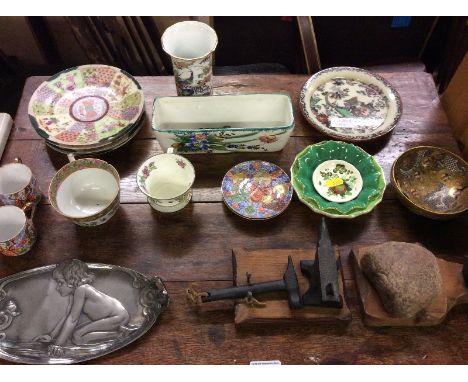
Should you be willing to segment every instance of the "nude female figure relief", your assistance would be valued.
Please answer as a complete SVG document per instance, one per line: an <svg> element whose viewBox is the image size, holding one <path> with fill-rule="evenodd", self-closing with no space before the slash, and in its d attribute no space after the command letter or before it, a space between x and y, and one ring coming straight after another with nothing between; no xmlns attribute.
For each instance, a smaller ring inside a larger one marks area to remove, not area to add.
<svg viewBox="0 0 468 382"><path fill-rule="evenodd" d="M49 357L60 357L63 353L63 346L69 341L78 346L98 343L116 338L131 329L126 327L130 319L129 314L123 305L116 299L107 295L90 285L95 277L89 272L87 264L76 259L59 264L54 270L52 276L57 285L56 290L64 297L68 296L68 306L65 314L58 322L51 332L37 337L33 340L44 342L53 342L49 347ZM81 314L86 315L89 321L78 325Z"/></svg>

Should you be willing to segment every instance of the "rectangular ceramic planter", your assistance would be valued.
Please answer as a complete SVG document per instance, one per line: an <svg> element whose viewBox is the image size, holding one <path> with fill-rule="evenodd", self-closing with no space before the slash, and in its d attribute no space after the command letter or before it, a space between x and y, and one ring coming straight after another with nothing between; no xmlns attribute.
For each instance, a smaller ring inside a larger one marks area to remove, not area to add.
<svg viewBox="0 0 468 382"><path fill-rule="evenodd" d="M159 97L154 100L152 125L163 151L172 147L177 153L217 153L240 152L271 152L283 149L294 127L294 121L291 98L286 94L276 93L272 94L253 94L186 97Z"/></svg>

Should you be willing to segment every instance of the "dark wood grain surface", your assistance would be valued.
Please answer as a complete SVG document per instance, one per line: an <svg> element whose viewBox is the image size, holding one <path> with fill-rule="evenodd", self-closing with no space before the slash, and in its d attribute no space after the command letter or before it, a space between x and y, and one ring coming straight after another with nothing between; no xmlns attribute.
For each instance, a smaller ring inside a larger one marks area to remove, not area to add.
<svg viewBox="0 0 468 382"><path fill-rule="evenodd" d="M185 299L184 288L195 283L198 289L228 286L232 284L231 254L234 247L255 248L315 248L319 217L294 197L289 208L277 218L263 222L246 221L230 212L221 201L220 183L226 171L240 161L259 158L276 163L288 172L296 154L307 145L327 139L311 127L301 115L298 104L299 91L308 77L299 75L224 76L215 78L215 93L288 92L293 98L296 127L283 152L206 155L188 156L196 168L193 203L178 213L165 215L154 212L138 189L135 180L136 170L143 161L161 150L150 126L152 100L155 96L176 95L173 77L138 77L145 93L147 120L136 138L121 149L101 157L116 167L121 176L121 208L107 224L94 228L78 227L56 213L44 197L36 213L35 222L38 233L38 242L28 255L16 258L0 257L0 278L18 272L75 257L85 261L122 265L150 275L157 274L166 281L172 302L157 324L142 338L122 350L89 362L107 364L246 364L252 360L278 359L285 364L439 364L458 364L468 362L468 307L456 307L441 325L431 328L368 328L363 325L348 253L353 245L375 244L391 240L421 243L438 256L450 261L461 262L463 256L468 254L468 218L464 217L447 222L432 221L413 214L400 204L389 182L389 171L394 160L406 149L419 145L435 145L459 152L439 100L431 75L421 72L381 72L382 76L392 83L402 97L404 114L392 134L379 142L361 146L376 157L384 170L388 186L383 201L372 213L347 221L329 219L330 235L343 255L345 291L353 317L350 323L308 325L288 324L235 328L233 302L219 302L193 308ZM66 157L48 149L29 123L27 109L30 96L45 77L31 77L26 82L13 129L1 163L8 163L18 156L31 167L45 196L51 179L56 171L67 162Z"/></svg>

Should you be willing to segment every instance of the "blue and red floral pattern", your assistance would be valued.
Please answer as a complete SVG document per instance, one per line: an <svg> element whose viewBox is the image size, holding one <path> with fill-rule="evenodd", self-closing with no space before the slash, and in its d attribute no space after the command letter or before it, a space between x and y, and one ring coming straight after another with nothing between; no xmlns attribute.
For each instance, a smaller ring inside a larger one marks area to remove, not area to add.
<svg viewBox="0 0 468 382"><path fill-rule="evenodd" d="M224 202L234 212L239 215L248 219L255 219L260 220L273 218L283 212L288 206L291 200L293 192L289 177L281 168L274 164L264 161L256 160L241 163L235 166L226 173L222 183L222 190Z"/></svg>

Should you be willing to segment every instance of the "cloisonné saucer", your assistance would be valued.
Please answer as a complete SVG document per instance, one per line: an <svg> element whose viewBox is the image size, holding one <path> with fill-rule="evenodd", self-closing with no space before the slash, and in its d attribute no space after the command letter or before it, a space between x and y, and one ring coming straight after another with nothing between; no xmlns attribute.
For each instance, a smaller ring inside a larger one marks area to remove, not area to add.
<svg viewBox="0 0 468 382"><path fill-rule="evenodd" d="M333 202L342 203L352 200L358 196L362 189L363 183L361 175L358 169L350 163L342 160L329 160L321 163L314 171L312 177L313 184L317 192L326 199Z"/></svg>
<svg viewBox="0 0 468 382"><path fill-rule="evenodd" d="M305 118L317 129L321 132L336 139L353 142L372 140L388 133L395 127L402 113L401 99L396 90L383 78L375 74L362 69L350 67L334 67L320 71L307 80L302 89L300 95L301 110Z"/></svg>
<svg viewBox="0 0 468 382"><path fill-rule="evenodd" d="M238 164L229 170L226 174L223 179L221 188L225 204L235 213L245 218L255 220L263 220L272 218L282 213L288 206L291 200L293 192L289 176L278 166L272 163L258 160L254 160Z"/></svg>
<svg viewBox="0 0 468 382"><path fill-rule="evenodd" d="M144 99L141 87L133 77L119 68L105 65L84 65L65 70L53 76L39 86L31 97L28 109L30 120L37 133L47 141L64 148L71 146L88 147L118 138L132 128L142 115L144 107Z"/></svg>

